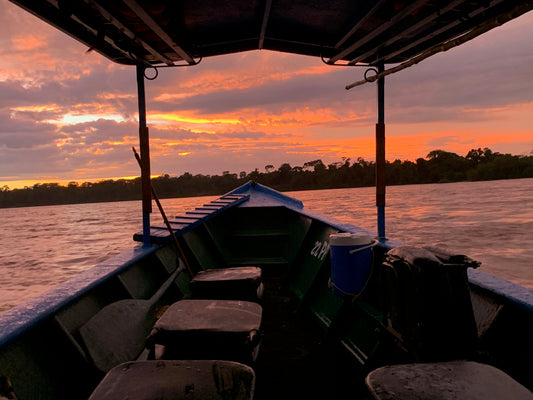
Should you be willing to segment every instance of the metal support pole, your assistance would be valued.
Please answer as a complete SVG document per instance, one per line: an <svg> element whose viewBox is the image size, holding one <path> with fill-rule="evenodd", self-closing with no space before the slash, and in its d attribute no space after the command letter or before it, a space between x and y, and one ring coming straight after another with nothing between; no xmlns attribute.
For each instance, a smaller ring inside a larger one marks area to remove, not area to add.
<svg viewBox="0 0 533 400"><path fill-rule="evenodd" d="M382 77L377 80L378 95L378 121L376 125L376 198L377 214L378 236L380 238L385 238L385 209L386 187L385 162L385 84L384 77ZM380 63L378 66L378 73L384 72L384 63Z"/></svg>
<svg viewBox="0 0 533 400"><path fill-rule="evenodd" d="M144 79L145 65L138 63L136 69L137 77L138 99L139 121L139 136L141 160L142 209L143 215L143 246L151 246L150 235L150 214L152 211L150 173L149 134L146 119L146 104Z"/></svg>

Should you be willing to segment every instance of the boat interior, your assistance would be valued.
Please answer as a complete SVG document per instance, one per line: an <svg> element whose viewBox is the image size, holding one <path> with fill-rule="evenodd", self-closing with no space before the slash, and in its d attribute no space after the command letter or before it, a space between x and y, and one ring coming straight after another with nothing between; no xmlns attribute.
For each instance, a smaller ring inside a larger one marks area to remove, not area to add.
<svg viewBox="0 0 533 400"><path fill-rule="evenodd" d="M440 252L433 248L423 249L401 246L393 249L383 242L373 248L371 275L358 295L347 295L335 291L331 281L332 267L327 238L347 228L340 221L319 218L313 213L307 213L295 199L264 195L268 189L252 183L247 186L251 194L233 193L171 219L183 257L163 225L152 227L153 240L161 243L147 248L140 246L90 270L26 307L28 327L13 327L25 322L20 310L2 320L13 335L2 338L0 355L1 375L11 378L18 399L45 398L88 398L109 370L130 360L228 360L252 368L254 380L252 393L255 399L306 396L372 398L364 378L375 369L389 365L444 362L462 360L496 366L522 390L524 386L531 389L530 336L533 329L527 308L467 281L467 269L475 269L479 264L465 256ZM200 317L211 318L210 308L233 326L222 335L219 328L206 328ZM221 272L225 278L210 279L207 275ZM231 312L241 312L244 303L243 318ZM242 322L246 328L232 328ZM35 312L42 319L35 323Z"/></svg>

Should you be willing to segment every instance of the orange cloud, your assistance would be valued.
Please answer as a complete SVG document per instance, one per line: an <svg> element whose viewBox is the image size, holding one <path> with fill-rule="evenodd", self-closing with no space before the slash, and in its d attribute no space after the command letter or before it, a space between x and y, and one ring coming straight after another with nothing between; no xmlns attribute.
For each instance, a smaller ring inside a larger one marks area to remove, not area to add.
<svg viewBox="0 0 533 400"><path fill-rule="evenodd" d="M97 93L97 98L105 100L122 99L136 99L136 95L132 94L116 93L99 93L98 95Z"/></svg>
<svg viewBox="0 0 533 400"><path fill-rule="evenodd" d="M43 48L48 44L44 36L36 36L30 35L28 36L17 36L12 38L13 48L18 51L33 51L38 48Z"/></svg>
<svg viewBox="0 0 533 400"><path fill-rule="evenodd" d="M149 115L151 125L155 125L162 129L169 130L186 130L199 133L216 133L233 132L237 129L243 129L249 131L263 131L273 135L285 135L290 132L294 135L301 136L305 134L312 135L319 134L321 130L331 136L334 131L346 131L348 125L368 118L368 113L359 114L350 110L336 110L329 108L316 108L304 107L293 110L289 110L278 113L271 113L256 109L244 109L239 111L239 118L235 118L227 114L217 114L197 116L195 112L169 113L153 113Z"/></svg>
<svg viewBox="0 0 533 400"><path fill-rule="evenodd" d="M185 74L180 82L170 87L161 88L160 92L154 99L158 101L164 101L179 100L198 95L224 91L241 90L265 85L271 82L287 81L298 76L316 76L333 72L331 67L324 65L316 65L316 60L312 59L307 63L300 59L295 64L294 57L276 53L255 51L240 55L242 62L237 64L230 70L225 69L219 71L215 69L203 70L199 72L192 70L190 76ZM289 69L280 60L293 63ZM235 55L220 57L222 59L229 57L238 57ZM264 69L265 73L261 73Z"/></svg>
<svg viewBox="0 0 533 400"><path fill-rule="evenodd" d="M17 111L24 112L38 112L55 111L59 109L59 106L56 104L51 104L47 105L41 105L23 106L15 107L11 108L11 110L17 112Z"/></svg>
<svg viewBox="0 0 533 400"><path fill-rule="evenodd" d="M160 114L150 114L150 118L152 122L158 123L164 123L168 121L176 122L180 122L193 125L218 124L240 124L241 120L229 118L221 116L220 117L214 116L208 118L204 117L187 116L183 114L168 113L164 114L158 113Z"/></svg>

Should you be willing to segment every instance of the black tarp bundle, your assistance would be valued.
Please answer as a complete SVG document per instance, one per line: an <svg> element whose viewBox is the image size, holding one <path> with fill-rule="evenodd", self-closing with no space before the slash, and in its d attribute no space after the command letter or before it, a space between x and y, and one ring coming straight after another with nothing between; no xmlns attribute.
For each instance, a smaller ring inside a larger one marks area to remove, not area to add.
<svg viewBox="0 0 533 400"><path fill-rule="evenodd" d="M473 353L477 337L477 330L472 308L468 280L466 271L468 267L478 268L479 263L463 255L452 254L435 248L423 248L408 246L391 249L385 256L382 271L382 277L385 290L385 310L390 322L391 328L399 334L402 344L416 361L422 362L469 358Z"/></svg>

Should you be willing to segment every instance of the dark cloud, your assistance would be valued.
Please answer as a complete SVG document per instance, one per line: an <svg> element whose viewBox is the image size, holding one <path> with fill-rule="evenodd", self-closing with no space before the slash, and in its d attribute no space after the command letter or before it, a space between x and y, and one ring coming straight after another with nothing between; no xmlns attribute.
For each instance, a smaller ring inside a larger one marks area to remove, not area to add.
<svg viewBox="0 0 533 400"><path fill-rule="evenodd" d="M154 101L150 103L152 108L161 111L167 111L194 110L201 114L236 113L243 109L256 108L266 111L278 113L283 110L300 108L304 105L308 107L324 107L343 103L345 107L349 107L350 103L361 99L370 92L375 92L372 88L363 88L357 93L347 94L343 86L352 78L355 69L346 69L332 68L330 72L316 75L297 75L288 80L278 81L270 81L243 89L234 89L230 88L213 93L201 94L170 102L162 102Z"/></svg>
<svg viewBox="0 0 533 400"><path fill-rule="evenodd" d="M99 119L94 121L76 124L66 125L59 130L70 137L77 138L83 138L82 140L89 144L97 143L105 141L112 141L131 136L136 137L138 134L138 126L135 121L121 122L105 119Z"/></svg>
<svg viewBox="0 0 533 400"><path fill-rule="evenodd" d="M457 48L435 56L411 68L386 78L387 107L402 109L398 114L405 114L413 107L426 107L425 113L414 115L414 123L422 116L424 122L431 120L440 121L444 118L439 116L444 107L456 108L467 107L493 107L505 104L515 104L533 101L533 78L530 66L533 62L533 45L529 36L522 33L527 23L517 20L507 24L504 38L500 28ZM337 105L354 110L375 104L375 89L372 84L353 89L347 94L344 90L345 84L361 79L364 68L331 68L330 72L320 75L298 75L288 80L271 81L243 89L222 89L215 93L201 94L165 103L150 101L151 107L161 111L195 110L200 114L235 113L244 108L256 108L272 112L279 112L284 109L300 107L304 104L310 107ZM173 79L172 71L166 72L164 79L165 85L158 86L162 91L165 86L176 85L179 92L179 80L189 81L196 71L192 69L185 71L180 70ZM230 57L222 57L215 60L207 59L205 65L212 63L215 70L226 63ZM302 63L306 66L319 65L319 61L311 59ZM265 69L266 74L278 72L276 68ZM522 18L533 19L533 13ZM459 111L451 114L458 117ZM523 51L528 48L532 51Z"/></svg>
<svg viewBox="0 0 533 400"><path fill-rule="evenodd" d="M31 118L21 118L23 119L14 118L13 115L5 110L0 110L0 146L9 149L35 148L40 146L53 144L55 140L62 136L56 132L55 126L44 123L39 123Z"/></svg>
<svg viewBox="0 0 533 400"><path fill-rule="evenodd" d="M531 67L533 60L533 43L530 35L523 33L528 31L533 20L533 12L515 21L510 22L504 27L496 29L457 48L436 55L409 69L387 78L388 91L387 104L392 109L420 106L426 107L425 119L442 120L439 116L445 107L450 109L497 107L505 105L533 102L533 71ZM413 116L420 116L419 112ZM455 117L460 117L458 112Z"/></svg>
<svg viewBox="0 0 533 400"><path fill-rule="evenodd" d="M11 107L15 104L26 104L30 103L31 99L28 95L27 91L24 90L20 82L16 82L0 81L0 107L3 108L7 107Z"/></svg>
<svg viewBox="0 0 533 400"><path fill-rule="evenodd" d="M213 133L211 132L202 132L186 130L177 128L170 127L165 129L154 127L150 129L151 137L164 140L180 140L184 141L188 140L211 141L215 141L227 139L257 140L267 136L266 132L258 131L250 131L245 129L238 131L226 131Z"/></svg>

